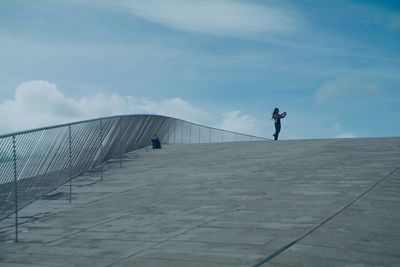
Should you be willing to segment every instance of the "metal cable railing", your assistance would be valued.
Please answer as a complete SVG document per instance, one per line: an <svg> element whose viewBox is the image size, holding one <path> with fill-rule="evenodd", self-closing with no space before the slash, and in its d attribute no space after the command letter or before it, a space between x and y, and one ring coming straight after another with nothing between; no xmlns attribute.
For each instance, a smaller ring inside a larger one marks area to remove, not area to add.
<svg viewBox="0 0 400 267"><path fill-rule="evenodd" d="M117 158L126 153L150 145L152 138L158 137L161 143L183 144L271 140L268 139L200 125L174 118L156 115L124 115L84 121L14 133L0 136L0 221L15 213L17 227L18 211L34 201L39 199L63 184L70 182L74 178L94 168L99 168L103 179L102 168L103 163L113 158Z"/></svg>

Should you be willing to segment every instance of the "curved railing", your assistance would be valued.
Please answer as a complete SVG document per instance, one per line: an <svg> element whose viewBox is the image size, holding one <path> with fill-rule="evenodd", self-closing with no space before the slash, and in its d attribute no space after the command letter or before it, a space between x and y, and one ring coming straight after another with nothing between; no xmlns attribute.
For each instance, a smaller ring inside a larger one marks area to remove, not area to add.
<svg viewBox="0 0 400 267"><path fill-rule="evenodd" d="M124 115L77 122L73 123L19 132L0 136L0 221L47 194L61 185L70 182L73 178L94 168L100 168L102 178L102 164L106 161L120 156L133 150L145 147L151 144L151 138L158 137L161 143L180 143L184 144L193 143L205 143L245 141L270 140L264 138L208 127L173 118L156 115Z"/></svg>

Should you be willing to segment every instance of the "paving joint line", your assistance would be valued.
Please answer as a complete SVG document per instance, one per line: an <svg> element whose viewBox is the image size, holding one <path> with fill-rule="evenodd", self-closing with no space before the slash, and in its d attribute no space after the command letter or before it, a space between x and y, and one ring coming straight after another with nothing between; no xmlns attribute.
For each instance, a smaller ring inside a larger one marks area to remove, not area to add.
<svg viewBox="0 0 400 267"><path fill-rule="evenodd" d="M153 245L142 250L136 252L124 258L118 260L106 266L109 267L110 267L121 262L122 261L139 254L145 251L145 250L153 248L165 242L169 241L174 238L184 234L195 229L203 226L215 220L216 219L212 217L214 216L211 216L212 218L188 229L187 230L172 236L166 239L167 240L160 241ZM228 210L221 213L222 214L229 212L236 208L236 207L233 208Z"/></svg>
<svg viewBox="0 0 400 267"><path fill-rule="evenodd" d="M344 206L338 210L332 215L321 222L315 226L310 230L301 236L285 245L257 263L251 266L254 267L259 267L266 263L273 258L277 256L291 247L312 233L333 219L338 215L351 206L380 184L393 174L399 170L400 170L400 166L395 168L375 183L365 191L357 197Z"/></svg>
<svg viewBox="0 0 400 267"><path fill-rule="evenodd" d="M178 236L186 233L207 223L209 223L209 220L198 225L192 227L183 232L170 237L165 240L161 241L159 241L155 244L151 246L147 247L132 254L124 258L119 259L116 261L106 266L108 267L112 266L121 262L122 261L135 256L149 249L151 249L157 246Z"/></svg>

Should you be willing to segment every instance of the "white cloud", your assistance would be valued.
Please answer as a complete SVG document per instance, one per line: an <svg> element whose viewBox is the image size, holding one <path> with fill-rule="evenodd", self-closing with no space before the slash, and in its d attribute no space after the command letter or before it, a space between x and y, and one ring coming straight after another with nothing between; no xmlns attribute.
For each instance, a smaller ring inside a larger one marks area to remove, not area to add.
<svg viewBox="0 0 400 267"><path fill-rule="evenodd" d="M262 127L264 123L262 123L258 120L250 115L244 114L240 111L230 111L232 112L227 112L223 114L222 120L217 127L219 128L236 132L240 132L252 134L260 136L264 135L263 134Z"/></svg>
<svg viewBox="0 0 400 267"><path fill-rule="evenodd" d="M67 98L54 84L44 81L31 81L20 85L16 88L14 100L5 100L0 105L0 114L1 116L0 129L2 133L7 132L43 126L50 124L60 123L79 116L76 109L75 110L76 103L73 99Z"/></svg>
<svg viewBox="0 0 400 267"><path fill-rule="evenodd" d="M232 36L239 37L262 33L279 33L293 31L297 26L299 22L294 12L275 7L270 7L236 1L220 0L207 0L197 1L175 0L138 0L134 1L126 0L121 0L116 3L121 7L134 15L153 22L165 25L171 28L184 31L197 32L219 36Z"/></svg>
<svg viewBox="0 0 400 267"><path fill-rule="evenodd" d="M212 113L195 106L184 100L179 98L166 99L158 102L130 96L123 96L116 94L99 94L92 97L84 97L77 99L71 98L65 95L55 84L46 81L38 80L23 83L16 88L14 99L9 99L0 103L0 132L1 134L76 121L107 116L127 114L156 114L174 117L209 126L227 128L225 129L251 134L262 134L257 125L257 120L250 116L237 111L229 112L225 114Z"/></svg>
<svg viewBox="0 0 400 267"><path fill-rule="evenodd" d="M361 94L359 95L377 93L380 89L374 84L363 81L360 79L348 76L346 77L340 77L330 81L325 82L316 92L316 99L317 103L321 104L332 99L347 96Z"/></svg>
<svg viewBox="0 0 400 267"><path fill-rule="evenodd" d="M334 137L336 138L355 138L355 135L351 133L341 133L343 134L339 134Z"/></svg>
<svg viewBox="0 0 400 267"><path fill-rule="evenodd" d="M351 133L349 130L344 128L342 124L343 123L337 122L333 124L331 128L331 132L334 133L334 138L354 138L356 137L355 134Z"/></svg>

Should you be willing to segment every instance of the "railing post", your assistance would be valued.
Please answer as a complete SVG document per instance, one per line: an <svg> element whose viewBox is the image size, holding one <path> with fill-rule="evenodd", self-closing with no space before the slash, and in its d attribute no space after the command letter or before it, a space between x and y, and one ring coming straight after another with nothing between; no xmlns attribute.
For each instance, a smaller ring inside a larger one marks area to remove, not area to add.
<svg viewBox="0 0 400 267"><path fill-rule="evenodd" d="M16 139L15 135L12 136L13 154L13 160L14 180L14 192L15 198L14 196L15 204L15 242L18 242L18 194L17 175L17 163L16 144Z"/></svg>
<svg viewBox="0 0 400 267"><path fill-rule="evenodd" d="M71 125L69 125L69 203L73 202L72 201L72 132Z"/></svg>
<svg viewBox="0 0 400 267"><path fill-rule="evenodd" d="M190 127L189 131L189 135L190 141L189 139L189 144L191 144L192 131L191 127L192 129L192 125L193 124L189 123L189 127Z"/></svg>
<svg viewBox="0 0 400 267"><path fill-rule="evenodd" d="M174 144L176 144L176 132L177 128L176 130L177 124L177 120L175 119L174 135Z"/></svg>
<svg viewBox="0 0 400 267"><path fill-rule="evenodd" d="M223 130L221 130L221 142L222 144L224 139L223 138Z"/></svg>
<svg viewBox="0 0 400 267"><path fill-rule="evenodd" d="M198 132L199 136L199 145L201 142L201 128L202 127L198 126L199 130L199 134Z"/></svg>
<svg viewBox="0 0 400 267"><path fill-rule="evenodd" d="M183 139L184 127L184 123L182 120L182 125L181 129L182 127L181 136L181 144L183 144Z"/></svg>
<svg viewBox="0 0 400 267"><path fill-rule="evenodd" d="M168 128L167 139L167 143L170 144L170 125L168 122Z"/></svg>
<svg viewBox="0 0 400 267"><path fill-rule="evenodd" d="M119 140L118 144L120 148L119 155L119 167L122 168L122 150L121 152L122 148L122 131L121 127L122 121L122 117L120 117L119 120L118 128L119 134Z"/></svg>
<svg viewBox="0 0 400 267"><path fill-rule="evenodd" d="M237 141L237 136L236 132L234 136L235 140L235 144Z"/></svg>
<svg viewBox="0 0 400 267"><path fill-rule="evenodd" d="M211 128L209 128L209 143L211 143Z"/></svg>
<svg viewBox="0 0 400 267"><path fill-rule="evenodd" d="M101 180L103 180L103 123L101 119L100 122L100 168L101 176Z"/></svg>

